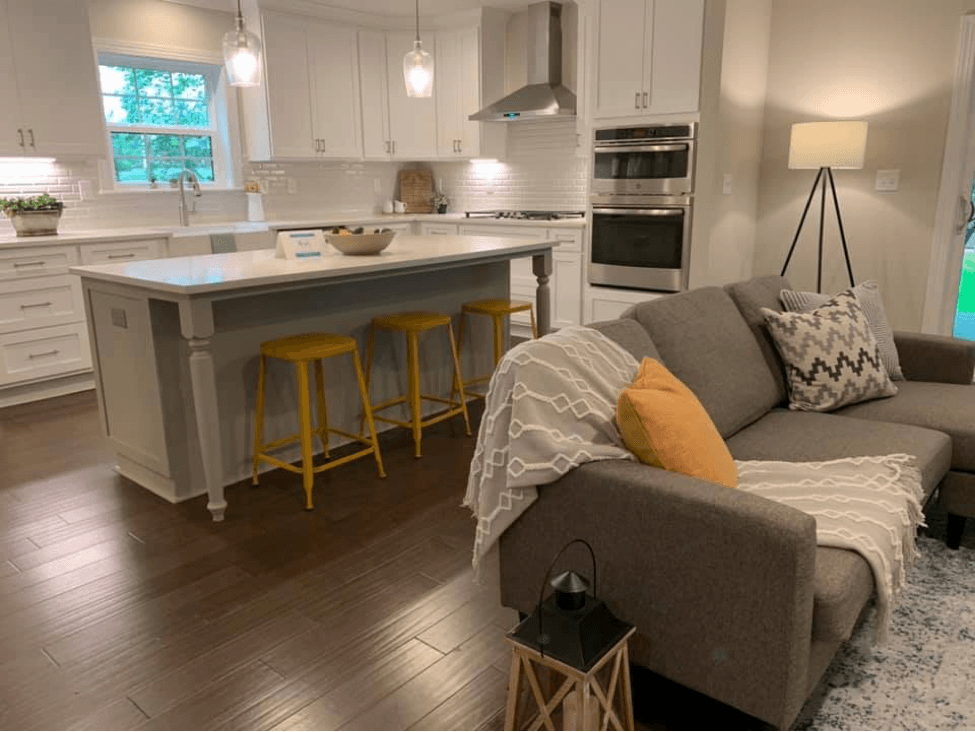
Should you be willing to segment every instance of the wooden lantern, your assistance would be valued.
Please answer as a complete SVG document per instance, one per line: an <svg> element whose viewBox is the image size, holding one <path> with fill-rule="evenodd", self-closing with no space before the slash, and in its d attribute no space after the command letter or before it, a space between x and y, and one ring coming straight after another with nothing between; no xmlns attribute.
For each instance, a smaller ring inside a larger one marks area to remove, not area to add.
<svg viewBox="0 0 975 732"><path fill-rule="evenodd" d="M577 538L562 548L550 565L541 589L535 612L519 624L506 638L513 651L505 725L505 729L554 730L559 722L562 729L617 730L633 730L634 724L627 642L636 629L613 616L603 601L587 593L591 583L573 571L562 573L550 583L556 592L543 601L544 590L554 565L565 550L574 543L583 543L590 552L595 587L596 569L595 553L587 542ZM523 695L529 692L537 712L521 725Z"/></svg>

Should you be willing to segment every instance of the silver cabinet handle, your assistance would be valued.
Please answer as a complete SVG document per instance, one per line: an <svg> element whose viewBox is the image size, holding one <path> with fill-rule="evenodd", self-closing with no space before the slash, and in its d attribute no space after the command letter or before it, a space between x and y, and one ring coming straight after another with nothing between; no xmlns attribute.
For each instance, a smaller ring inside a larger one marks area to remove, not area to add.
<svg viewBox="0 0 975 732"><path fill-rule="evenodd" d="M392 146L392 154L395 154L396 152L396 142L394 139L391 144Z"/></svg>
<svg viewBox="0 0 975 732"><path fill-rule="evenodd" d="M19 306L21 310L26 310L32 308L44 307L51 306L52 302L48 301L46 302L26 304L22 304Z"/></svg>
<svg viewBox="0 0 975 732"><path fill-rule="evenodd" d="M19 140L19 144L21 148L26 149L25 141L24 132L22 128L18 128L17 132Z"/></svg>
<svg viewBox="0 0 975 732"><path fill-rule="evenodd" d="M31 147L36 151L36 146L35 141L34 132L32 128L31 127L28 131L30 142Z"/></svg>
<svg viewBox="0 0 975 732"><path fill-rule="evenodd" d="M47 263L44 261L32 261L30 262L14 262L13 265L15 268L30 267L39 266L43 266Z"/></svg>
<svg viewBox="0 0 975 732"><path fill-rule="evenodd" d="M28 354L28 358L31 359L41 358L41 357L57 355L60 351L59 349L55 349L50 351L40 353L36 353Z"/></svg>
<svg viewBox="0 0 975 732"><path fill-rule="evenodd" d="M386 153L391 153L391 143L389 140L385 141L385 149Z"/></svg>
<svg viewBox="0 0 975 732"><path fill-rule="evenodd" d="M635 94L635 109L640 109L640 93L638 90Z"/></svg>
<svg viewBox="0 0 975 732"><path fill-rule="evenodd" d="M648 94L647 92L643 92L643 108L647 108L648 106Z"/></svg>
<svg viewBox="0 0 975 732"><path fill-rule="evenodd" d="M135 256L135 254L131 252L127 253L121 254L111 254L107 255L107 259L124 259L131 258Z"/></svg>
<svg viewBox="0 0 975 732"><path fill-rule="evenodd" d="M458 139L457 144L458 145L457 149L458 153L462 153L462 139Z"/></svg>

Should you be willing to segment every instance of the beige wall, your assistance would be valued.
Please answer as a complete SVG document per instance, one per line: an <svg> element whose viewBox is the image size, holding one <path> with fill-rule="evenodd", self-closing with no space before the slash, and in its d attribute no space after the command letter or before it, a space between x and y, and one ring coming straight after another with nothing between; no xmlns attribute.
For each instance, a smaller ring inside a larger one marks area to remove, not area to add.
<svg viewBox="0 0 975 732"><path fill-rule="evenodd" d="M793 122L832 119L867 119L869 126L864 170L835 172L835 177L856 279L878 279L894 328L918 330L920 326L960 27L960 16L975 9L975 0L773 0L757 241L754 257L754 274L777 273L783 262L816 172L787 168L790 127ZM818 199L813 205L788 275L794 286L814 289L818 216ZM845 273L835 221L828 216L824 291L836 291L846 286ZM877 169L901 169L900 190L894 194L873 191Z"/></svg>
<svg viewBox="0 0 975 732"><path fill-rule="evenodd" d="M756 225L761 155L762 151L772 0L729 0L725 11L719 98L717 112L720 125L716 162L711 179L702 181L699 189L707 184L712 190L713 217L711 224L708 266L711 284L720 284L748 278L751 274ZM732 175L731 194L723 194L723 178L725 173Z"/></svg>
<svg viewBox="0 0 975 732"><path fill-rule="evenodd" d="M233 28L233 14L159 0L89 0L90 25L93 37L196 50L221 52L222 35Z"/></svg>

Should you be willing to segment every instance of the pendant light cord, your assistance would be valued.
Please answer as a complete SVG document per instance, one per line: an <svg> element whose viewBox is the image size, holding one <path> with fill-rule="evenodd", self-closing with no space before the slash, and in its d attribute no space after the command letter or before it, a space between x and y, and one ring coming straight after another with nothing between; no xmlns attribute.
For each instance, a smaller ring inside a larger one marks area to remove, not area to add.
<svg viewBox="0 0 975 732"><path fill-rule="evenodd" d="M236 21L237 29L239 32L243 27L242 1L243 0L237 0L238 10Z"/></svg>
<svg viewBox="0 0 975 732"><path fill-rule="evenodd" d="M416 0L415 6L416 10L416 41L418 42L420 41L419 26L419 0ZM240 0L237 1L240 2Z"/></svg>

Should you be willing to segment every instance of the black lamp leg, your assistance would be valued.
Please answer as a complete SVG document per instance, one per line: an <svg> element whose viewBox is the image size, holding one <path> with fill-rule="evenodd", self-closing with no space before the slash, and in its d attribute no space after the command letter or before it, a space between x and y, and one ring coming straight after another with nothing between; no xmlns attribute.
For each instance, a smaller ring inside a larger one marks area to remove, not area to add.
<svg viewBox="0 0 975 732"><path fill-rule="evenodd" d="M851 261L846 239L845 232L834 181L832 174L831 169L827 168L827 172L838 223L839 230L845 262L851 287L855 286L854 276L852 270Z"/></svg>
<svg viewBox="0 0 975 732"><path fill-rule="evenodd" d="M824 239L825 207L826 198L827 176L822 176L821 205L818 238L818 254L817 277L817 293L822 293L822 279Z"/></svg>
<svg viewBox="0 0 975 732"><path fill-rule="evenodd" d="M786 272L796 247L809 209L814 195L823 173L823 169L821 167L812 186L808 197L793 240L780 274L780 276L784 276Z"/></svg>

